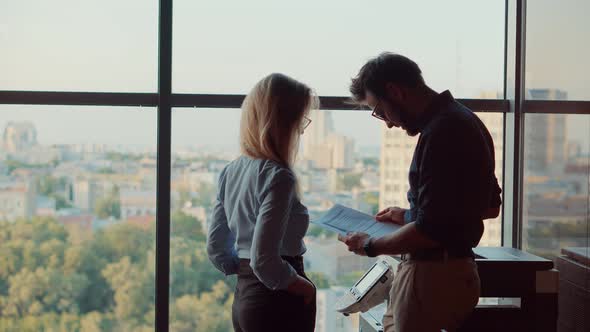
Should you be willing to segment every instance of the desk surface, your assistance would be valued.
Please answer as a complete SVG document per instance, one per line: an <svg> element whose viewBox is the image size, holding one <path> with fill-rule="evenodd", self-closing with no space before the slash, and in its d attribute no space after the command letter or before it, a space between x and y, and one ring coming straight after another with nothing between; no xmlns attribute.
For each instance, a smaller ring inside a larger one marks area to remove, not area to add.
<svg viewBox="0 0 590 332"><path fill-rule="evenodd" d="M476 255L476 261L479 267L505 267L509 268L517 264L520 267L530 271L543 271L553 269L553 261L513 248L505 247L478 247L473 249Z"/></svg>

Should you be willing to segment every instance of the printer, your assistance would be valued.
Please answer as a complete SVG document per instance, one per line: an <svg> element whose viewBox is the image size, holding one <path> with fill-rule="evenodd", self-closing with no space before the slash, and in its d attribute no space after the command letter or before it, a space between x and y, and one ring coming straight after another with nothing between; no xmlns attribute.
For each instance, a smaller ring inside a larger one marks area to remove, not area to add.
<svg viewBox="0 0 590 332"><path fill-rule="evenodd" d="M389 292L394 275L392 265L390 261L391 257L386 256L378 259L366 273L336 302L335 309L345 315L360 312L365 312L374 307L382 303L388 299Z"/></svg>

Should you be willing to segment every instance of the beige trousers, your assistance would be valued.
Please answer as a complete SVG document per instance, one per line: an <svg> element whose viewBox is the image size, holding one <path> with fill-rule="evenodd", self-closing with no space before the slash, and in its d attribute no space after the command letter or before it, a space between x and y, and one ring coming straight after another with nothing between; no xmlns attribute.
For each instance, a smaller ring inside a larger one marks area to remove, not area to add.
<svg viewBox="0 0 590 332"><path fill-rule="evenodd" d="M383 319L384 332L426 332L446 330L451 331L457 329L473 310L478 302L480 291L480 281L476 265L473 259L468 258L464 259L450 259L443 261L405 261L398 265L397 273L394 277L390 293L390 301Z"/></svg>

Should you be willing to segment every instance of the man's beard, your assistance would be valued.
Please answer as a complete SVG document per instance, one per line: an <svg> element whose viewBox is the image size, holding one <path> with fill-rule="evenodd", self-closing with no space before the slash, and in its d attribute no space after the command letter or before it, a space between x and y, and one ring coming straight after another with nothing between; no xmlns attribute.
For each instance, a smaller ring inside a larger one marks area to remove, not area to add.
<svg viewBox="0 0 590 332"><path fill-rule="evenodd" d="M410 111L408 111L406 107L392 100L388 100L388 102L393 109L397 110L398 118L399 116L400 125L406 132L411 138L419 134L419 130L416 125L417 121L412 116Z"/></svg>

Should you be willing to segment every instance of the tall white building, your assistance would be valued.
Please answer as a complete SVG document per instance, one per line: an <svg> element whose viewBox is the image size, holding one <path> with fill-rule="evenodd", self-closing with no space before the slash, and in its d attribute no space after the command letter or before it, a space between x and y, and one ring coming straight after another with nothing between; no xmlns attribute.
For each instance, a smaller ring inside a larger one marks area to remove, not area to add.
<svg viewBox="0 0 590 332"><path fill-rule="evenodd" d="M396 128L390 129L383 125L382 133L380 165L379 206L380 210L390 206L408 207L407 194L409 187L408 173L417 141L417 137L409 137L405 131Z"/></svg>
<svg viewBox="0 0 590 332"><path fill-rule="evenodd" d="M316 323L315 332L353 332L358 331L358 315L352 315L347 317L335 310L334 306L340 297L347 293L349 289L348 287L333 287L326 289L320 289L317 291L316 300L317 309L316 314Z"/></svg>
<svg viewBox="0 0 590 332"><path fill-rule="evenodd" d="M332 168L339 169L352 169L354 166L354 140L348 137L335 134L333 134L328 137L328 143L333 151L331 151L332 157Z"/></svg>
<svg viewBox="0 0 590 332"><path fill-rule="evenodd" d="M567 115L563 114L532 114L525 117L525 164L526 170L538 174L542 174L546 172L563 173L567 157L568 146L567 135ZM563 91L554 89L532 89L527 91L528 98L532 99L553 100L567 100L567 93Z"/></svg>
<svg viewBox="0 0 590 332"><path fill-rule="evenodd" d="M18 182L0 183L0 221L13 221L19 218L28 219L35 215L36 209L36 188L33 181L25 181L23 182Z"/></svg>
<svg viewBox="0 0 590 332"><path fill-rule="evenodd" d="M124 220L130 217L145 216L156 216L156 192L153 190L120 190L121 214L121 219Z"/></svg>
<svg viewBox="0 0 590 332"><path fill-rule="evenodd" d="M37 139L37 132L35 127L32 122L25 121L27 122L8 122L4 130L3 135L3 146L6 151L14 153L32 148L38 144Z"/></svg>
<svg viewBox="0 0 590 332"><path fill-rule="evenodd" d="M87 212L94 211L95 205L97 200L100 195L100 191L98 186L96 182L92 180L84 179L76 179L73 184L73 197L74 205L83 211Z"/></svg>
<svg viewBox="0 0 590 332"><path fill-rule="evenodd" d="M311 153L313 153L313 147L320 145L325 144L327 138L333 131L333 125L332 116L331 112L327 111L316 110L312 110L309 115L312 122L310 126L305 130L304 137L304 156L309 159L311 159Z"/></svg>
<svg viewBox="0 0 590 332"><path fill-rule="evenodd" d="M408 174L418 137L409 137L406 132L397 128L389 129L383 125L380 164L379 209L391 206L408 207L407 192L409 188ZM497 113L478 112L477 116L482 120L488 129L494 141L496 168L496 176L501 186L502 184L503 156L503 114ZM501 223L499 218L484 221L485 231L480 243L481 246L493 246L500 245L501 233ZM481 98L496 98L496 94L492 95L487 93L482 94Z"/></svg>
<svg viewBox="0 0 590 332"><path fill-rule="evenodd" d="M310 126L306 129L303 139L304 147L303 155L304 159L312 161L314 167L320 169L351 169L354 165L354 142L351 138L335 133L333 129L333 123L331 113L327 111L313 110L310 115L312 122Z"/></svg>

